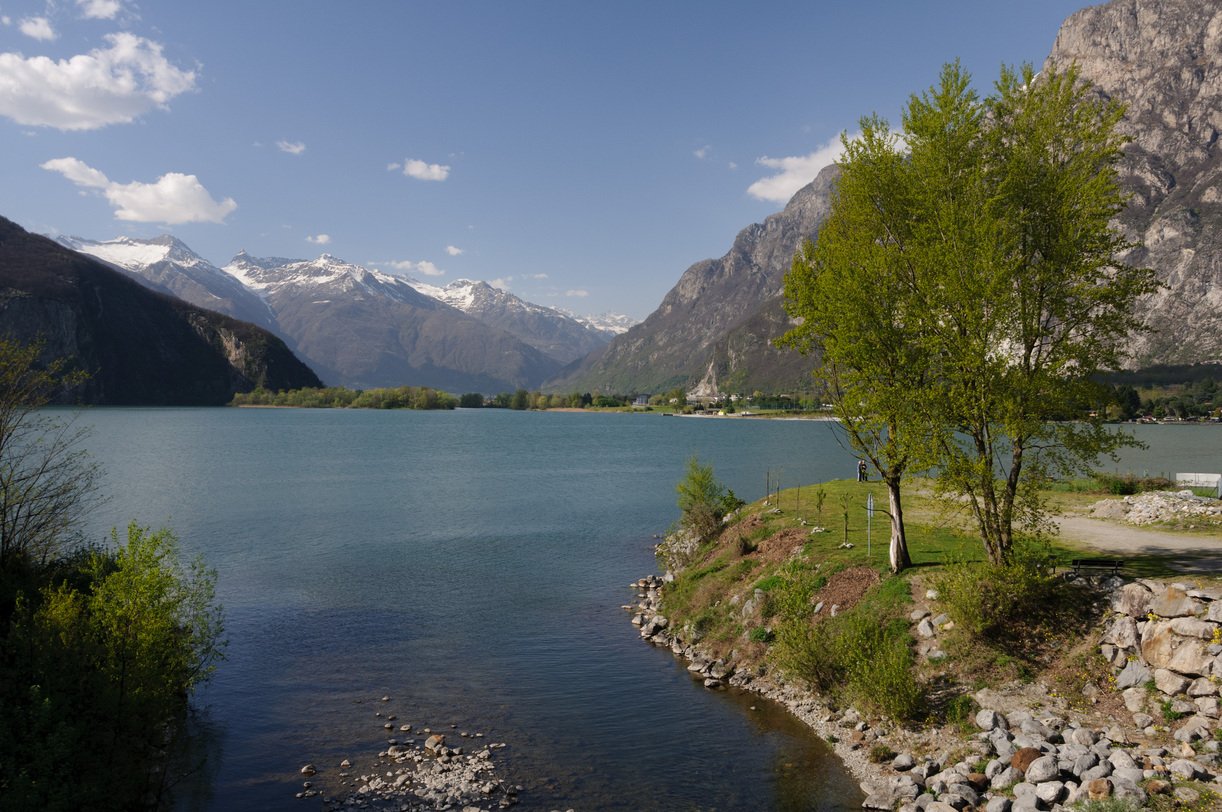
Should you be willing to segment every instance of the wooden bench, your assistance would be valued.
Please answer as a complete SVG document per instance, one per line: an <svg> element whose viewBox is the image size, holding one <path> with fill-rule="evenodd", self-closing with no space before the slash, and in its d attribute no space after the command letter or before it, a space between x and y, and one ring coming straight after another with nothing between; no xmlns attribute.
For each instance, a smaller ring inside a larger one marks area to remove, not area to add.
<svg viewBox="0 0 1222 812"><path fill-rule="evenodd" d="M1083 575L1094 574L1108 574L1114 576L1119 576L1126 562L1120 559L1098 559L1074 559L1069 562L1070 569L1064 573L1065 580L1073 580Z"/></svg>

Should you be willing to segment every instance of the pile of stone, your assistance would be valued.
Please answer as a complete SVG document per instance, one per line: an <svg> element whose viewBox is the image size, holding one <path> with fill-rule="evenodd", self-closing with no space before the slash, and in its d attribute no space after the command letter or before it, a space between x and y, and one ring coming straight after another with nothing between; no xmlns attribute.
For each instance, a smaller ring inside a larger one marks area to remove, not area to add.
<svg viewBox="0 0 1222 812"><path fill-rule="evenodd" d="M1174 738L1182 743L1209 738L1219 726L1219 687L1222 682L1222 587L1201 589L1192 584L1141 580L1122 586L1112 594L1113 615L1101 640L1100 651L1116 668L1116 687L1123 692L1124 700L1136 726L1153 736L1159 723L1174 722Z"/></svg>
<svg viewBox="0 0 1222 812"><path fill-rule="evenodd" d="M498 775L492 752L506 747L504 743L482 744L483 734L462 732L450 735L477 745L472 752L464 745L452 746L446 735L425 726L414 732L411 724L395 724L395 715L378 712L376 717L389 720L382 725L387 730L397 730L404 738L387 738L388 745L365 770L356 769L348 758L341 761L334 776L324 776L333 790L330 794L314 784L320 770L312 764L303 765L300 772L306 779L296 798L319 798L327 810L363 809L402 812L449 809L465 812L488 812L514 806L519 787L507 785ZM338 787L348 788L341 794L334 791ZM426 737L421 742L416 736Z"/></svg>
<svg viewBox="0 0 1222 812"><path fill-rule="evenodd" d="M1179 525L1194 524L1222 524L1222 500L1197 496L1190 490L1175 491L1157 491L1128 496L1120 500L1111 499L1098 502L1090 508L1092 515L1098 518L1119 520L1136 525L1146 525L1165 522Z"/></svg>
<svg viewBox="0 0 1222 812"><path fill-rule="evenodd" d="M1174 784L1178 780L1212 781L1216 769L1218 742L1210 742L1200 754L1185 744L1176 752L1158 746L1129 748L1119 727L1099 732L1049 714L1038 719L1026 710L1005 714L987 708L978 712L975 722L982 731L970 744L975 755L950 766L935 760L918 760L906 752L896 756L891 766L896 773L882 790L869 796L863 806L874 809L899 809L903 812L948 812L974 808L995 812L1024 812L1028 810L1055 810L1087 800L1129 799L1139 806L1146 803L1149 793L1175 793L1178 800L1188 803L1200 798L1199 790Z"/></svg>

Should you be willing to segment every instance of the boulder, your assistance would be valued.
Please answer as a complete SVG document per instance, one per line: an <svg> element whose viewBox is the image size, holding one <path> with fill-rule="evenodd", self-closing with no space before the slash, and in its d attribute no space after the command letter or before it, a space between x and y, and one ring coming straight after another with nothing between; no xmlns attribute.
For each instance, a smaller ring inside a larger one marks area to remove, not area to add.
<svg viewBox="0 0 1222 812"><path fill-rule="evenodd" d="M1205 640L1211 640L1216 630L1220 628L1219 624L1209 622L1192 617L1179 617L1171 620L1171 629L1180 635L1187 637L1195 637Z"/></svg>
<svg viewBox="0 0 1222 812"><path fill-rule="evenodd" d="M1186 691L1191 681L1187 678L1174 672L1162 668L1154 670L1154 679L1156 687L1163 693L1172 696L1180 694Z"/></svg>
<svg viewBox="0 0 1222 812"><path fill-rule="evenodd" d="M1119 691L1143 685L1152 678L1152 672L1144 663L1137 659L1129 660L1116 679L1116 686Z"/></svg>
<svg viewBox="0 0 1222 812"><path fill-rule="evenodd" d="M1131 649L1136 648L1138 641L1137 625L1133 618L1125 615L1119 615L1111 625L1103 638L1103 642L1112 644L1123 649Z"/></svg>
<svg viewBox="0 0 1222 812"><path fill-rule="evenodd" d="M1219 697L1215 696L1207 696L1205 697L1199 697L1194 700L1198 714L1212 719L1218 719L1220 715Z"/></svg>
<svg viewBox="0 0 1222 812"><path fill-rule="evenodd" d="M1172 774L1184 780L1193 780L1199 775L1205 774L1204 768L1192 761L1185 759L1179 759L1171 763L1169 769Z"/></svg>
<svg viewBox="0 0 1222 812"><path fill-rule="evenodd" d="M1172 621L1157 621L1146 624L1141 640L1141 653L1145 661L1153 668L1170 670L1182 674L1197 676L1207 674L1213 663L1213 658L1207 651L1207 641L1193 637L1185 637L1176 633L1172 627Z"/></svg>
<svg viewBox="0 0 1222 812"><path fill-rule="evenodd" d="M994 790L1000 790L1016 784L1022 779L1022 773L1012 766L1009 766L998 772L990 779L990 788Z"/></svg>
<svg viewBox="0 0 1222 812"><path fill-rule="evenodd" d="M1168 586L1162 593L1155 596L1149 607L1149 611L1161 618L1170 618L1195 616L1204 608L1203 604L1189 597L1184 590L1174 586Z"/></svg>
<svg viewBox="0 0 1222 812"><path fill-rule="evenodd" d="M1145 617L1153 600L1153 593L1144 586L1138 583L1131 583L1124 586L1112 595L1111 608L1116 612L1133 617Z"/></svg>
<svg viewBox="0 0 1222 812"><path fill-rule="evenodd" d="M1052 781L1058 777L1060 771L1057 757L1049 755L1038 758L1031 762L1024 772L1025 779L1028 783L1039 784Z"/></svg>
<svg viewBox="0 0 1222 812"><path fill-rule="evenodd" d="M915 765L915 760L911 754L903 753L896 756L893 760L891 765L894 770L901 772L911 770Z"/></svg>
<svg viewBox="0 0 1222 812"><path fill-rule="evenodd" d="M1021 747L1013 756L1011 760L1011 767L1024 776L1032 763L1044 756L1041 750L1031 747Z"/></svg>
<svg viewBox="0 0 1222 812"><path fill-rule="evenodd" d="M1041 801L1050 806L1059 802L1065 793L1065 785L1060 781L1055 780L1038 784L1036 788L1036 795Z"/></svg>
<svg viewBox="0 0 1222 812"><path fill-rule="evenodd" d="M936 634L936 630L931 621L927 618L920 620L917 626L917 633L924 638L933 638Z"/></svg>
<svg viewBox="0 0 1222 812"><path fill-rule="evenodd" d="M999 728L1003 730L1008 729L1008 723L1003 715L994 710L984 709L977 713L975 720L977 726L983 730L987 731L991 731Z"/></svg>
<svg viewBox="0 0 1222 812"><path fill-rule="evenodd" d="M1192 682L1187 689L1187 694L1191 697L1195 698L1218 695L1219 691L1218 685L1206 677L1200 677Z"/></svg>
<svg viewBox="0 0 1222 812"><path fill-rule="evenodd" d="M1011 806L1011 801L1007 798L1003 796L991 797L986 806L985 812L1010 812Z"/></svg>

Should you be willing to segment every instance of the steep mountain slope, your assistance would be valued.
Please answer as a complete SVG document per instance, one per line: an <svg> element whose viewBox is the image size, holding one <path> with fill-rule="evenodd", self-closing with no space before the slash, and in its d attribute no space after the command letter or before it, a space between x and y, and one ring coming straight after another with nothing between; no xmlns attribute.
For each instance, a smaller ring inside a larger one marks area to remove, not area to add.
<svg viewBox="0 0 1222 812"><path fill-rule="evenodd" d="M315 260L291 260L280 258L257 258L241 252L221 270L261 297L274 313L279 333L285 335L326 381L359 388L411 384L457 391L495 392L536 385L558 370L561 364L504 331L488 325L416 290L403 279L344 262L326 254Z"/></svg>
<svg viewBox="0 0 1222 812"><path fill-rule="evenodd" d="M75 251L91 255L115 268L133 276L155 289L168 293L195 305L246 321L275 332L274 316L264 302L256 295L172 236L164 235L148 240L123 237L99 242L76 237L59 237L58 242Z"/></svg>
<svg viewBox="0 0 1222 812"><path fill-rule="evenodd" d="M830 191L839 170L830 166L795 194L783 210L739 232L729 252L718 260L704 260L689 267L652 315L611 342L605 350L592 354L575 370L548 384L549 389L598 389L617 392L658 391L689 384L705 375L712 360L719 380L735 379L746 387L776 376L768 368L768 358L753 352L712 354L715 346L779 295L793 255L805 239L813 237L828 210ZM766 348L766 340L754 344Z"/></svg>
<svg viewBox="0 0 1222 812"><path fill-rule="evenodd" d="M592 328L570 315L554 309L528 302L507 291L494 287L483 281L458 280L443 287L433 286L410 278L407 282L420 292L456 308L486 324L504 330L562 364L569 363L608 343L612 337L610 333Z"/></svg>
<svg viewBox="0 0 1222 812"><path fill-rule="evenodd" d="M1142 303L1154 333L1137 337L1132 345L1130 362L1133 366L1222 360L1222 154L1217 143L1222 126L1222 6L1215 0L1116 0L1075 13L1062 25L1049 59L1063 66L1075 61L1100 92L1128 106L1121 130L1133 139L1126 149L1121 171L1123 185L1134 195L1120 222L1128 236L1145 244L1128 258L1128 262L1154 268L1166 286Z"/></svg>
<svg viewBox="0 0 1222 812"><path fill-rule="evenodd" d="M1134 197L1118 221L1129 237L1145 244L1125 260L1154 268L1166 287L1139 304L1155 332L1133 339L1130 366L1222 360L1222 161L1217 140L1222 127L1222 7L1214 0L1117 0L1073 14L1062 26L1048 61L1064 66L1074 61L1099 91L1128 105L1121 130L1132 138L1120 170L1122 184ZM805 237L814 236L827 209L835 168L830 168L796 194L783 211L741 232L726 257L692 265L649 318L548 385L551 389L598 388L624 392L654 391L715 381L723 392L754 388L806 388L813 361L777 352L770 342L785 331L787 324L777 296L794 252Z"/></svg>
<svg viewBox="0 0 1222 812"><path fill-rule="evenodd" d="M288 350L280 339L255 326L195 306L149 289L94 259L75 253L47 238L31 234L0 217L0 332L23 341L44 341L43 358L71 358L92 377L64 398L68 402L116 405L216 405L228 402L236 391L249 391L257 386L278 389L320 385L318 378Z"/></svg>

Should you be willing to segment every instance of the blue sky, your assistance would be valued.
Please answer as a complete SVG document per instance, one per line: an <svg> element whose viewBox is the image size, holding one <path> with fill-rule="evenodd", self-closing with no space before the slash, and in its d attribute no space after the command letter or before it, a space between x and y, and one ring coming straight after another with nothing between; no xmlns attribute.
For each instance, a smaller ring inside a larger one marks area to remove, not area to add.
<svg viewBox="0 0 1222 812"><path fill-rule="evenodd" d="M612 311L644 318L692 262L725 254L738 230L782 208L786 197L835 156L829 147L864 114L877 112L895 121L907 95L932 84L942 63L959 57L986 92L1002 64L1043 61L1064 18L1085 4L1055 0L928 2L578 2L375 2L80 0L0 2L0 213L33 231L98 239L171 233L220 265L242 248L258 256L310 257L323 253L442 284L460 277L489 280L533 301L585 313Z"/></svg>

